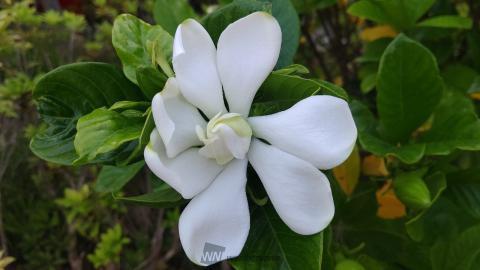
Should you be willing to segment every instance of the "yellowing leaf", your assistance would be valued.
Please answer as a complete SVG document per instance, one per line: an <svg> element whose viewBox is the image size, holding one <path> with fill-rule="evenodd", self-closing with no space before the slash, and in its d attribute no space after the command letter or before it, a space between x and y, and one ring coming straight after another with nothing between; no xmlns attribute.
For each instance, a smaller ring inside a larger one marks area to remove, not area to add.
<svg viewBox="0 0 480 270"><path fill-rule="evenodd" d="M362 162L362 171L364 175L371 176L376 176L380 177L389 175L388 169L386 167L384 158L373 155L369 155L364 158Z"/></svg>
<svg viewBox="0 0 480 270"><path fill-rule="evenodd" d="M474 92L476 93L472 93L471 92L470 97L475 100L480 100L480 92Z"/></svg>
<svg viewBox="0 0 480 270"><path fill-rule="evenodd" d="M353 192L358 182L360 174L360 159L359 152L356 146L350 155L347 160L340 165L334 168L333 171L334 175L338 182L341 188L347 196L350 196Z"/></svg>
<svg viewBox="0 0 480 270"><path fill-rule="evenodd" d="M378 39L383 38L391 37L391 38L395 37L398 33L391 27L387 25L379 25L381 26L377 26L366 28L360 33L360 38L364 41L370 42Z"/></svg>
<svg viewBox="0 0 480 270"><path fill-rule="evenodd" d="M0 250L0 270L3 270L9 265L15 261L15 258L8 256L4 256L4 251L2 250Z"/></svg>
<svg viewBox="0 0 480 270"><path fill-rule="evenodd" d="M376 197L379 207L377 211L377 216L383 219L396 219L404 217L406 214L406 208L404 204L398 199L394 191L391 180L387 180L382 188L378 189L376 193Z"/></svg>
<svg viewBox="0 0 480 270"><path fill-rule="evenodd" d="M431 117L416 130L412 133L412 137L415 138L419 137L422 134L428 131L432 128L433 121L433 117Z"/></svg>
<svg viewBox="0 0 480 270"><path fill-rule="evenodd" d="M340 76L336 76L338 77L335 77L333 82L334 82L335 85L342 86L343 84L343 78Z"/></svg>

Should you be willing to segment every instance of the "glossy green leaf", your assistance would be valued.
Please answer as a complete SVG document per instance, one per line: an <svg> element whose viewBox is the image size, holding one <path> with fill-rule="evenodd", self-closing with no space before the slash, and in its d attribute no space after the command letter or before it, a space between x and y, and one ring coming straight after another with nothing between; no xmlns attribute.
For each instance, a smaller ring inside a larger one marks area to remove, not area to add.
<svg viewBox="0 0 480 270"><path fill-rule="evenodd" d="M206 16L203 20L203 24L216 44L222 31L231 23L256 11L263 11L270 12L279 22L282 32L282 45L279 58L277 62L276 69L290 65L297 50L300 34L300 26L298 16L293 6L289 0L234 0L233 2L214 11Z"/></svg>
<svg viewBox="0 0 480 270"><path fill-rule="evenodd" d="M145 95L149 100L153 99L154 95L162 90L168 78L167 76L162 73L157 69L150 66L142 66L137 68L136 73L136 77L140 88Z"/></svg>
<svg viewBox="0 0 480 270"><path fill-rule="evenodd" d="M292 64L294 55L297 51L299 43L300 35L300 24L297 12L296 11L290 0L259 0L267 3L271 3L272 7L272 14L278 21L282 30L282 43L279 58L276 65L276 69L278 69Z"/></svg>
<svg viewBox="0 0 480 270"><path fill-rule="evenodd" d="M480 220L480 168L472 168L456 172L449 173L447 176L449 187L447 192L452 201L461 208L462 212L467 214L477 220Z"/></svg>
<svg viewBox="0 0 480 270"><path fill-rule="evenodd" d="M86 162L90 162L95 159L98 155L108 153L115 150L128 142L134 141L140 137L144 122L143 117L129 117L124 114L104 108L100 108L80 118L77 123L77 133L74 142L75 149L80 157L74 163L79 164Z"/></svg>
<svg viewBox="0 0 480 270"><path fill-rule="evenodd" d="M155 127L155 125L151 109L150 107L147 111L147 117L144 125L141 132L139 139L139 145L143 146L143 147L147 145L149 143L150 139L150 135L153 130Z"/></svg>
<svg viewBox="0 0 480 270"><path fill-rule="evenodd" d="M445 93L445 96L435 112L431 129L419 139L426 144L425 155L447 155L451 153L456 149L467 150L480 150L480 121L477 116L473 104L469 99L459 92L450 91Z"/></svg>
<svg viewBox="0 0 480 270"><path fill-rule="evenodd" d="M368 133L359 133L359 141L362 146L367 151L371 153L376 155L386 157L391 156L397 158L403 162L408 164L412 164L417 162L424 156L425 152L425 144L414 144L396 145L382 139L377 135L372 134Z"/></svg>
<svg viewBox="0 0 480 270"><path fill-rule="evenodd" d="M95 182L95 191L100 192L114 192L118 191L132 179L144 166L145 162L140 160L139 162L126 166L122 167L112 166L107 165L103 166Z"/></svg>
<svg viewBox="0 0 480 270"><path fill-rule="evenodd" d="M365 44L363 50L364 50L362 55L358 58L357 57L357 61L361 63L374 62L379 62L383 53L390 43L391 43L392 39L390 38L381 38L374 41Z"/></svg>
<svg viewBox="0 0 480 270"><path fill-rule="evenodd" d="M471 28L473 23L471 18L452 15L444 15L442 16L438 16L426 19L418 23L417 26L426 27L451 28L465 29L469 29Z"/></svg>
<svg viewBox="0 0 480 270"><path fill-rule="evenodd" d="M115 199L119 201L152 207L159 207L157 208L170 207L180 205L184 203L184 200L181 195L169 186L164 184L150 193L145 194L136 196L124 197L114 196Z"/></svg>
<svg viewBox="0 0 480 270"><path fill-rule="evenodd" d="M480 255L480 232L480 224L467 229L450 241L439 241L432 247L431 256L433 270L455 270L459 269L472 270L480 268L480 262L478 259Z"/></svg>
<svg viewBox="0 0 480 270"><path fill-rule="evenodd" d="M205 28L209 33L211 37L215 44L218 42L220 35L227 26L235 21L252 13L258 11L263 11L271 13L272 8L270 4L259 1L253 0L234 0L234 1L220 8L209 14L203 18L202 23Z"/></svg>
<svg viewBox="0 0 480 270"><path fill-rule="evenodd" d="M120 165L126 165L139 158L143 158L143 151L146 145L149 143L150 139L150 135L154 128L155 128L155 124L153 119L153 115L150 107L148 109L145 114L146 114L146 119L138 139L138 143L134 150L132 151L130 155L124 162L120 163Z"/></svg>
<svg viewBox="0 0 480 270"><path fill-rule="evenodd" d="M261 86L256 95L250 111L250 115L261 115L270 114L287 109L299 101L310 96L317 94L327 94L336 96L344 99L348 98L345 91L340 87L324 81L315 80L302 78L298 76L272 73Z"/></svg>
<svg viewBox="0 0 480 270"><path fill-rule="evenodd" d="M442 96L444 86L440 76L435 58L425 47L403 35L399 35L387 48L382 57L377 78L377 105L381 130L381 134L392 143L407 141L411 134L415 130L429 118L439 102Z"/></svg>
<svg viewBox="0 0 480 270"><path fill-rule="evenodd" d="M32 152L41 158L48 161L61 164L71 165L78 157L75 151L73 142L76 131L77 120L82 116L87 114L96 109L105 106L111 106L117 102L123 100L139 101L145 99L139 89L124 77L121 71L111 65L100 63L77 63L60 67L46 74L38 83L33 93L33 97L36 102L41 119L49 126L38 134L32 139L30 146Z"/></svg>
<svg viewBox="0 0 480 270"><path fill-rule="evenodd" d="M476 78L480 75L477 71L470 67L465 65L457 64L453 64L447 66L442 72L442 77L447 87L450 89L465 93L470 89Z"/></svg>
<svg viewBox="0 0 480 270"><path fill-rule="evenodd" d="M177 26L185 20L185 19L197 17L195 13L187 0L156 0L155 3L153 13L156 23L163 27L165 30L173 36L176 30Z"/></svg>
<svg viewBox="0 0 480 270"><path fill-rule="evenodd" d="M145 111L150 107L150 102L142 101L119 101L112 105L109 109L110 110L121 112L126 110L130 110Z"/></svg>
<svg viewBox="0 0 480 270"><path fill-rule="evenodd" d="M304 66L299 64L293 64L280 69L276 70L272 72L273 74L288 75L302 75L307 74L310 72L307 67Z"/></svg>
<svg viewBox="0 0 480 270"><path fill-rule="evenodd" d="M395 157L405 163L410 164L417 162L423 157L425 150L425 144L418 143L410 144L393 144L383 139L377 132L378 123L368 108L363 104L356 100L351 102L350 107L357 127L359 142L365 150L373 154L386 157L390 156Z"/></svg>
<svg viewBox="0 0 480 270"><path fill-rule="evenodd" d="M257 206L251 213L251 226L249 235L246 243L239 257L230 262L238 270L290 270L299 269L320 270L322 265L323 245L323 233L306 236L297 234L289 229L278 216L271 205L261 207Z"/></svg>
<svg viewBox="0 0 480 270"><path fill-rule="evenodd" d="M115 19L112 32L112 43L122 63L125 75L133 82L138 84L137 80L136 69L141 66L145 66L155 68L158 63L164 72L172 70L169 65L172 55L173 38L159 25L153 26L143 21L132 15L126 14L122 14Z"/></svg>
<svg viewBox="0 0 480 270"><path fill-rule="evenodd" d="M352 15L368 19L375 22L388 24L399 30L405 30L414 26L417 20L425 14L428 10L434 4L435 0L397 0L393 1L389 0L360 0L355 2L348 8L348 12Z"/></svg>

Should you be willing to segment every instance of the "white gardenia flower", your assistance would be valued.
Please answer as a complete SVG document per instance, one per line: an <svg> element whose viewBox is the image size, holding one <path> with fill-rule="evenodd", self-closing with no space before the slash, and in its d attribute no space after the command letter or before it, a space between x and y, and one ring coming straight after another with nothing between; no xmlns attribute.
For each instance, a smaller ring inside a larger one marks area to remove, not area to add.
<svg viewBox="0 0 480 270"><path fill-rule="evenodd" d="M179 225L180 240L188 257L196 264L208 265L202 258L204 246L208 243L225 247L221 260L239 256L246 241L251 225L246 193L246 169L249 162L257 173L274 207L282 220L296 233L307 235L322 231L332 220L334 213L334 204L329 183L326 176L318 169L330 169L342 163L352 151L357 137L357 131L348 105L344 100L330 96L313 96L300 101L288 110L266 116L248 117L251 104L256 92L273 69L279 56L282 37L281 29L275 18L265 12L257 12L231 23L221 34L216 48L207 31L195 20L189 19L180 24L174 37L173 58L174 78L169 78L163 91L155 96L152 102L152 110L156 128L151 134L151 140L144 153L146 163L153 172L187 199L192 199L181 214ZM206 121L200 111L210 120ZM223 93L228 104L224 103Z"/></svg>

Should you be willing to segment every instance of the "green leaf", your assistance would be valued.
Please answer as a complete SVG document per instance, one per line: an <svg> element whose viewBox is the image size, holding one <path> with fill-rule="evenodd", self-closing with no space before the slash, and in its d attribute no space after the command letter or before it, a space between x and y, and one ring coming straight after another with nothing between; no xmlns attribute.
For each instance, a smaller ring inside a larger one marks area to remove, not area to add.
<svg viewBox="0 0 480 270"><path fill-rule="evenodd" d="M60 164L71 165L78 157L75 151L73 142L76 131L77 120L97 108L105 106L111 106L115 103L122 100L139 101L145 99L138 88L125 78L121 71L111 65L100 63L77 63L59 67L45 75L38 83L33 92L33 98L36 102L41 119L48 125L46 129L35 135L30 144L31 151L44 160Z"/></svg>
<svg viewBox="0 0 480 270"><path fill-rule="evenodd" d="M210 35L215 44L218 42L220 35L227 26L237 20L257 11L271 12L272 6L261 1L251 0L236 0L218 9L204 17L202 21L203 25Z"/></svg>
<svg viewBox="0 0 480 270"><path fill-rule="evenodd" d="M394 0L396 1L388 0L361 0L355 2L348 8L348 12L352 15L368 19L378 23L385 23L390 25L401 31L415 26L416 21L426 13L435 2L435 0Z"/></svg>
<svg viewBox="0 0 480 270"><path fill-rule="evenodd" d="M96 180L94 189L98 192L114 192L118 191L132 179L144 166L145 162L140 160L139 162L126 166L122 167L112 166L107 165L103 166Z"/></svg>
<svg viewBox="0 0 480 270"><path fill-rule="evenodd" d="M279 58L276 65L276 69L282 68L291 64L298 48L300 36L300 24L297 12L296 11L290 0L259 0L261 1L272 4L272 14L278 21L280 25L282 32L282 43Z"/></svg>
<svg viewBox="0 0 480 270"><path fill-rule="evenodd" d="M455 270L460 269L471 270L478 269L480 265L478 258L480 254L480 231L480 225L471 227L464 231L457 237L449 241L439 241L432 247L431 256L433 270Z"/></svg>
<svg viewBox="0 0 480 270"><path fill-rule="evenodd" d="M143 127L139 140L140 145L146 146L150 140L150 135L154 128L155 128L155 124L153 119L153 115L150 108L148 111L147 118Z"/></svg>
<svg viewBox="0 0 480 270"><path fill-rule="evenodd" d="M376 73L374 73L370 74L361 80L361 89L362 93L366 94L373 90L374 89L376 85L377 75Z"/></svg>
<svg viewBox="0 0 480 270"><path fill-rule="evenodd" d="M140 155L143 159L143 151L146 145L149 143L150 139L150 135L154 128L155 128L155 124L153 119L153 115L150 107L147 111L146 113L147 117L144 124L139 138L138 139L138 143L136 147L132 152L128 158L122 163L120 163L120 165L124 165L128 164L134 160L136 160Z"/></svg>
<svg viewBox="0 0 480 270"><path fill-rule="evenodd" d="M168 78L168 77L156 69L150 66L142 66L137 68L136 73L136 77L140 88L145 95L149 100L152 100L155 94L156 94L162 90Z"/></svg>
<svg viewBox="0 0 480 270"><path fill-rule="evenodd" d="M239 19L257 11L261 11L270 12L276 18L280 25L282 32L282 45L279 58L277 62L276 69L282 68L291 64L297 49L300 35L300 25L297 13L289 0L236 0L231 3L216 10L206 16L203 20L203 24L216 44L222 31L230 24Z"/></svg>
<svg viewBox="0 0 480 270"><path fill-rule="evenodd" d="M391 156L395 157L405 163L410 164L415 163L423 157L425 150L425 144L393 144L381 138L377 131L378 122L370 111L366 106L358 101L355 100L350 103L350 108L356 124L358 132L359 142L365 150L373 154L386 157Z"/></svg>
<svg viewBox="0 0 480 270"><path fill-rule="evenodd" d="M185 20L189 18L195 18L196 15L187 0L156 0L155 3L153 13L156 23L163 27L167 32L173 36L176 30L177 26Z"/></svg>
<svg viewBox="0 0 480 270"><path fill-rule="evenodd" d="M480 121L477 116L472 101L460 93L453 91L447 91L442 101L436 110L434 116L434 120L431 129L419 139L426 144L425 155L447 155L451 153L456 149L475 151L473 150L480 150Z"/></svg>
<svg viewBox="0 0 480 270"><path fill-rule="evenodd" d="M114 198L119 201L152 207L156 207L160 208L177 206L183 204L184 200L179 193L169 186L164 184L157 188L153 192L141 195L128 197L119 197L114 194Z"/></svg>
<svg viewBox="0 0 480 270"><path fill-rule="evenodd" d="M449 186L449 188L447 192L452 201L461 208L462 212L467 214L477 220L480 220L480 169L473 167L473 168L451 173L447 175Z"/></svg>
<svg viewBox="0 0 480 270"><path fill-rule="evenodd" d="M153 26L143 21L132 15L126 14L122 14L115 19L112 31L112 43L122 63L124 72L127 78L138 85L137 79L136 70L140 65L155 68L158 63L166 73L171 73L171 69L169 65L172 55L173 37L159 25Z"/></svg>
<svg viewBox="0 0 480 270"><path fill-rule="evenodd" d="M74 141L74 145L79 157L74 164L79 164L93 161L98 155L108 153L115 150L126 143L135 140L139 138L144 124L144 119L140 117L128 117L121 113L103 108L99 108L79 119L77 125L77 133Z"/></svg>
<svg viewBox="0 0 480 270"><path fill-rule="evenodd" d="M112 110L120 112L127 110L131 110L144 111L150 107L150 102L140 101L118 101L109 108L109 110Z"/></svg>
<svg viewBox="0 0 480 270"><path fill-rule="evenodd" d="M403 142L409 138L412 132L416 129L428 119L441 99L444 86L441 78L439 72L435 58L427 48L401 34L388 46L383 55L380 64L377 80L377 106L380 120L381 134L392 143Z"/></svg>
<svg viewBox="0 0 480 270"><path fill-rule="evenodd" d="M298 64L293 64L291 65L290 65L272 72L272 73L276 74L285 75L301 75L308 74L310 71L305 66Z"/></svg>
<svg viewBox="0 0 480 270"><path fill-rule="evenodd" d="M392 39L390 38L381 38L365 44L363 54L356 60L360 63L379 62L383 53L390 43L391 43Z"/></svg>
<svg viewBox="0 0 480 270"><path fill-rule="evenodd" d="M359 133L359 141L363 148L367 151L371 153L379 156L388 157L390 156L398 158L401 161L408 164L412 164L417 162L424 156L425 150L425 144L414 144L396 145L386 141L382 139L375 135L366 132L364 133Z"/></svg>
<svg viewBox="0 0 480 270"><path fill-rule="evenodd" d="M319 80L315 80L315 82L319 84L321 87L321 91L325 94L326 94L338 97L348 101L349 99L347 92L341 87L327 81Z"/></svg>
<svg viewBox="0 0 480 270"><path fill-rule="evenodd" d="M452 15L444 15L442 16L438 16L426 19L418 23L417 26L424 27L430 27L447 28L470 29L472 28L473 23L471 18Z"/></svg>
<svg viewBox="0 0 480 270"><path fill-rule="evenodd" d="M306 236L297 234L289 229L278 216L271 205L262 207L258 206L251 213L251 226L249 235L246 243L239 257L230 262L238 270L254 270L258 269L266 270L270 269L279 270L308 269L310 270L321 269L323 252L323 233Z"/></svg>
<svg viewBox="0 0 480 270"><path fill-rule="evenodd" d="M348 98L345 91L341 88L328 82L302 78L297 76L272 73L267 78L260 88L255 97L250 111L250 115L262 115L275 113L289 108L299 101L303 99L321 92L324 94L330 94L344 99Z"/></svg>
<svg viewBox="0 0 480 270"><path fill-rule="evenodd" d="M442 72L442 77L445 83L448 88L454 90L464 93L466 93L474 83L476 78L480 75L478 72L470 67L464 65L458 64L453 64L447 66Z"/></svg>

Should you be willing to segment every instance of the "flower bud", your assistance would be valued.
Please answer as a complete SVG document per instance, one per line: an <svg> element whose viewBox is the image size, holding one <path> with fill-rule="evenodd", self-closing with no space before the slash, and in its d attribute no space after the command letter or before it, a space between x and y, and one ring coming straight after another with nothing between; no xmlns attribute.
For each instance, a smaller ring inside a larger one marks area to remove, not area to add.
<svg viewBox="0 0 480 270"><path fill-rule="evenodd" d="M415 173L408 173L397 176L394 180L394 186L395 192L399 199L405 204L409 207L416 209L423 209L429 207L431 203L431 197L430 192L427 186L419 174L414 172Z"/></svg>
<svg viewBox="0 0 480 270"><path fill-rule="evenodd" d="M361 264L354 260L348 259L346 259L341 261L335 266L335 270L367 270Z"/></svg>

